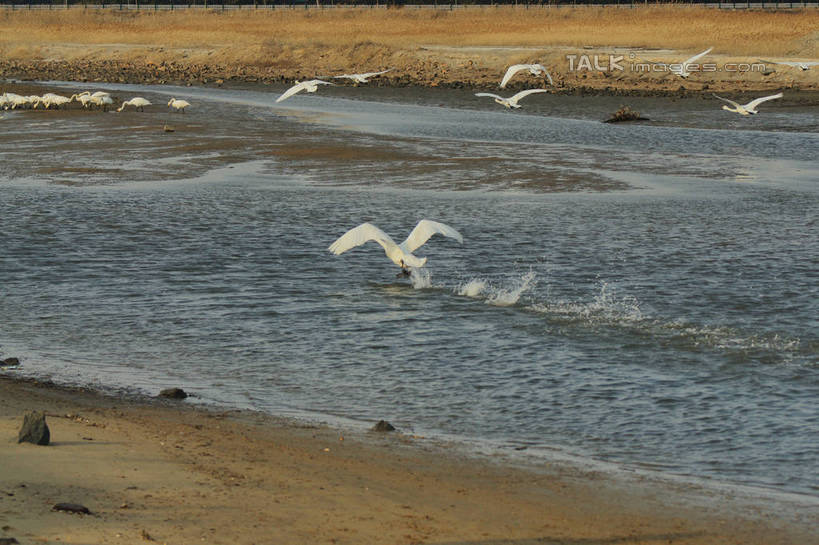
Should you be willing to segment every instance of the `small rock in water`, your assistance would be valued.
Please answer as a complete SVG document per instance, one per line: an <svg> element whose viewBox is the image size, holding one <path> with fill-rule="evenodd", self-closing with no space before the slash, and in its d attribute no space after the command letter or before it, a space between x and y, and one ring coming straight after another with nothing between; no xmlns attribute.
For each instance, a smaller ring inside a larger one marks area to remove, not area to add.
<svg viewBox="0 0 819 545"><path fill-rule="evenodd" d="M48 445L50 441L50 431L46 423L45 414L41 412L34 411L24 414L24 420L18 435L18 443L27 442L43 446Z"/></svg>
<svg viewBox="0 0 819 545"><path fill-rule="evenodd" d="M0 360L0 367L2 367L19 366L20 364L19 359L15 357L10 357L3 360Z"/></svg>
<svg viewBox="0 0 819 545"><path fill-rule="evenodd" d="M160 390L159 397L174 399L185 399L189 395L180 388L169 388Z"/></svg>
<svg viewBox="0 0 819 545"><path fill-rule="evenodd" d="M84 514L91 514L90 510L86 507L80 504L70 503L65 503L61 502L54 505L52 510L57 511L61 511L73 513Z"/></svg>
<svg viewBox="0 0 819 545"><path fill-rule="evenodd" d="M381 432L387 432L394 431L397 429L393 425L388 422L384 420L381 420L375 424L371 430Z"/></svg>

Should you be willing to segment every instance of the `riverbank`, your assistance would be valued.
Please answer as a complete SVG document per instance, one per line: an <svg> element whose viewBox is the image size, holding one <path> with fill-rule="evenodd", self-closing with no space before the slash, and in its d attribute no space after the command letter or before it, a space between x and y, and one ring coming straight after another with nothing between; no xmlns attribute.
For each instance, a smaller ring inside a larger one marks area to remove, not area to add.
<svg viewBox="0 0 819 545"><path fill-rule="evenodd" d="M690 484L670 484L639 476L619 477L555 462L526 468L497 460L468 457L448 445L397 432L355 432L249 412L219 410L152 398L122 397L0 376L0 522L0 537L14 537L21 543L131 543L149 541L164 543L475 543L556 544L560 543L815 544L815 517L805 507L786 512L730 490L709 490ZM31 409L46 412L52 443L46 447L15 442L23 415ZM59 501L87 506L92 515L81 515L51 510Z"/></svg>
<svg viewBox="0 0 819 545"><path fill-rule="evenodd" d="M677 8L524 10L511 7L493 10L333 10L319 11L277 10L273 12L122 13L116 10L74 10L38 13L6 12L0 22L0 78L9 79L200 85L221 85L227 82L270 84L349 73L390 70L369 83L375 85L496 89L508 65L537 62L547 66L555 83L550 89L566 94L659 95L683 96L700 93L819 89L819 70L805 70L777 63L809 59L819 55L815 30L819 16L814 10L786 12L738 12L682 7ZM700 61L704 65L684 80L654 62L678 63L709 48L714 49ZM507 88L513 90L547 85L545 78L519 74Z"/></svg>

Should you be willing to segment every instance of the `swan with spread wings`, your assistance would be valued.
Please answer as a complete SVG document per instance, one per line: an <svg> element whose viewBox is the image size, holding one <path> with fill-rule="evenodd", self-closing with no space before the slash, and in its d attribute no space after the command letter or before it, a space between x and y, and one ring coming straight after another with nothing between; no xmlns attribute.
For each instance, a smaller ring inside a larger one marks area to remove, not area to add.
<svg viewBox="0 0 819 545"><path fill-rule="evenodd" d="M328 249L335 255L341 254L352 248L362 245L369 241L374 241L382 246L388 258L402 269L403 274L410 275L410 268L422 268L425 264L428 258L420 258L411 253L424 244L435 234L440 234L463 243L463 237L457 230L445 224L427 219L421 219L404 242L399 245L392 238L379 228L369 223L364 223L348 231L334 242Z"/></svg>

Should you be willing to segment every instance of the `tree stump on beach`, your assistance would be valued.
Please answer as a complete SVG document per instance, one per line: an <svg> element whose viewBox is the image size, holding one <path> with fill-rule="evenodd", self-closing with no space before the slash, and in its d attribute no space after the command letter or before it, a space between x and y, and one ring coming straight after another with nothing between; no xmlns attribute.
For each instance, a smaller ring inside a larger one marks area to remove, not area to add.
<svg viewBox="0 0 819 545"><path fill-rule="evenodd" d="M50 432L45 419L45 414L41 412L34 411L24 414L23 423L18 435L18 443L27 442L43 446L49 445L50 439Z"/></svg>

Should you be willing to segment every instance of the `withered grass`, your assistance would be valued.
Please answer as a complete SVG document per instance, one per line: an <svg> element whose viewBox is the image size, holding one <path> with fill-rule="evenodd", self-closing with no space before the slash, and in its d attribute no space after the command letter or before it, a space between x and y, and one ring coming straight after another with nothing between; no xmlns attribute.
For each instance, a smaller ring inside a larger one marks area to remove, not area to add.
<svg viewBox="0 0 819 545"><path fill-rule="evenodd" d="M458 46L606 47L611 46L660 48L696 52L712 45L716 54L811 58L819 54L819 10L772 11L740 10L735 11L679 6L648 6L631 9L617 8L528 8L510 6L443 10L421 9L327 9L227 10L130 11L85 9L0 11L0 52L7 56L56 43L89 44L120 44L165 47L227 49L237 62L249 62L271 48L309 48L317 51L341 47L384 47L397 50L427 45Z"/></svg>

